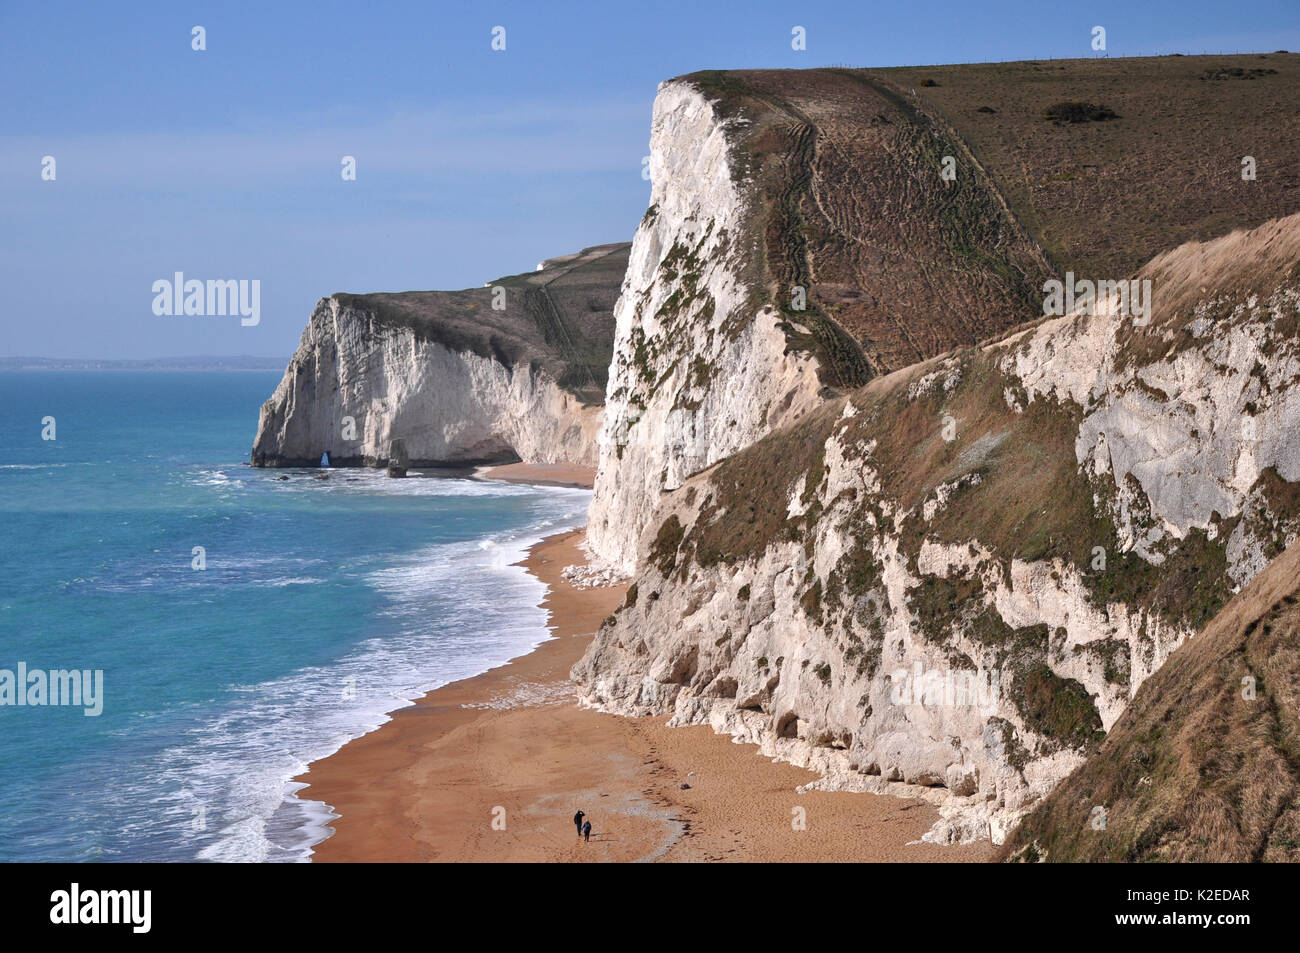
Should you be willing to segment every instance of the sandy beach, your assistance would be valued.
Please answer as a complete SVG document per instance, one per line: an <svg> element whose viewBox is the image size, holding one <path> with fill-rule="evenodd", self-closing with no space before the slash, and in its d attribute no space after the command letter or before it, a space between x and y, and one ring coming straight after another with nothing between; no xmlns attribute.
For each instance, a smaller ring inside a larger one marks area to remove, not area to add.
<svg viewBox="0 0 1300 953"><path fill-rule="evenodd" d="M332 825L337 833L316 847L316 861L984 861L993 854L987 843L955 848L913 843L937 820L937 811L926 802L874 795L795 791L816 778L814 773L759 756L756 746L737 744L705 727L667 728L664 718L625 718L579 708L568 673L598 627L623 599L623 587L576 589L560 576L564 567L584 561L581 530L553 536L535 546L522 564L549 587L544 604L554 638L503 666L430 692L376 731L355 740L296 779L309 784L299 796L328 803L340 817ZM581 808L594 825L590 843L578 840L571 817ZM807 829L794 830L795 808L803 808Z"/></svg>
<svg viewBox="0 0 1300 953"><path fill-rule="evenodd" d="M479 468L477 476L509 482L591 489L594 483L595 472L593 468L569 464L535 464L518 463Z"/></svg>

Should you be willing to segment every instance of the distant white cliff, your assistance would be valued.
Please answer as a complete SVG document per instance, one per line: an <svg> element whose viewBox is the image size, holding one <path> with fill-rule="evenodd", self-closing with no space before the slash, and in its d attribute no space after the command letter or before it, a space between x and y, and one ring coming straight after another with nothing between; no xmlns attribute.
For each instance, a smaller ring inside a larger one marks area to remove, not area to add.
<svg viewBox="0 0 1300 953"><path fill-rule="evenodd" d="M278 388L263 406L252 455L255 466L314 466L325 452L335 466L382 466L388 462L394 441L401 441L411 466L464 465L495 462L570 463L594 467L597 461L596 439L602 415L603 376L612 344L612 304L623 273L627 244L599 247L544 263L547 268L464 291L361 296L340 294L319 300Z"/></svg>

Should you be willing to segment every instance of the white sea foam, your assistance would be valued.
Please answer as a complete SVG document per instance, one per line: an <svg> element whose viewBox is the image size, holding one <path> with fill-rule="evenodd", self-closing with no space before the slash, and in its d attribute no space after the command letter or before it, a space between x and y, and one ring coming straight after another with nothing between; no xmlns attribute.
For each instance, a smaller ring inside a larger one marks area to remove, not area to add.
<svg viewBox="0 0 1300 953"><path fill-rule="evenodd" d="M558 530L583 525L589 492L454 480L384 480L385 492L501 496L545 493L535 518L523 531L464 542L429 546L397 564L368 572L367 583L383 596L384 612L400 634L366 640L347 656L327 666L305 667L283 678L238 688L247 701L209 720L166 753L166 789L179 791L158 809L181 826L201 817L203 830L188 826L198 859L214 861L302 861L310 858L313 845L328 836L334 815L326 804L296 797L301 784L291 781L313 762L334 753L348 741L375 729L429 690L502 664L549 638L543 609L544 585L517 565L533 544ZM276 580L285 586L310 581L304 576Z"/></svg>
<svg viewBox="0 0 1300 953"><path fill-rule="evenodd" d="M221 470L201 470L197 478L193 481L196 485L209 486L238 485L244 482Z"/></svg>
<svg viewBox="0 0 1300 953"><path fill-rule="evenodd" d="M506 482L431 476L422 478L416 470L403 479L388 478L384 471L366 468L324 468L307 470L269 470L251 471L250 481L267 484L276 489L287 492L355 492L359 489L400 496L440 496L501 498L527 496L536 493L536 487ZM582 494L590 491L563 488L551 488Z"/></svg>

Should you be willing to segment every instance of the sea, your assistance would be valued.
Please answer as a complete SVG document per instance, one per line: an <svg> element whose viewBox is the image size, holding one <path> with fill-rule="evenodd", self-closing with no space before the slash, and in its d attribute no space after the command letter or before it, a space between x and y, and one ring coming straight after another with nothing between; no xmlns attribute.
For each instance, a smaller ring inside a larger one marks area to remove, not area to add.
<svg viewBox="0 0 1300 953"><path fill-rule="evenodd" d="M433 688L501 664L547 639L543 585L516 565L540 538L584 524L589 491L517 485L442 474L390 480L383 472L354 469L261 470L247 465L261 405L279 381L278 371L0 371L0 703L6 670L15 689L0 710L0 861L154 861L301 862L329 832L329 806L300 797L292 778ZM56 671L102 672L95 704L17 704L19 665L28 673Z"/></svg>

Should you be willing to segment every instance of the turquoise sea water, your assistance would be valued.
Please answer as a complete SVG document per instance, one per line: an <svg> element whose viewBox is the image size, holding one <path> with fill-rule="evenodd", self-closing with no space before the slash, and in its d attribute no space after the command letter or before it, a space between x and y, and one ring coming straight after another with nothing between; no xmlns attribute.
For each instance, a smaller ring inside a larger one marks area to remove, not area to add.
<svg viewBox="0 0 1300 953"><path fill-rule="evenodd" d="M0 860L302 860L325 833L325 806L296 799L289 778L430 688L498 664L546 638L541 584L513 565L536 539L583 523L589 493L440 477L392 480L369 470L277 471L246 466L260 405L279 379L270 373L0 372L0 670L103 670L103 713L90 718L78 707L0 705ZM56 440L41 440L46 416L55 417ZM193 569L194 546L205 550L206 570Z"/></svg>

